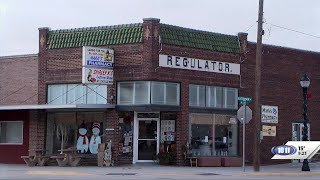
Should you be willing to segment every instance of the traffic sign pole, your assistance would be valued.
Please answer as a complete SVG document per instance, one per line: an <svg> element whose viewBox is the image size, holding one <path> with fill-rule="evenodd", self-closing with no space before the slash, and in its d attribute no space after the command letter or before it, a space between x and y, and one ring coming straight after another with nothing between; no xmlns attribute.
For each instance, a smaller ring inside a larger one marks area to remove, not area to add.
<svg viewBox="0 0 320 180"><path fill-rule="evenodd" d="M243 126L243 160L242 164L243 168L243 172L245 172L245 130L246 118L245 120L246 116L246 103L244 103L244 109L245 107L243 118L243 124L242 122Z"/></svg>

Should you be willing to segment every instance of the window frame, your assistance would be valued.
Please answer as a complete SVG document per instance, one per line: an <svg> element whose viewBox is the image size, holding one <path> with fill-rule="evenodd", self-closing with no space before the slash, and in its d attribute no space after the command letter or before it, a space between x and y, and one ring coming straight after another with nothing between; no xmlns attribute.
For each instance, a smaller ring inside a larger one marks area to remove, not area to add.
<svg viewBox="0 0 320 180"><path fill-rule="evenodd" d="M24 121L20 120L16 120L18 121L0 121L0 134L1 132L1 123L5 122L8 123L8 122L11 123L9 122L14 123L18 122L22 123L22 127L21 129L22 133L21 137L22 141L21 143L1 143L0 141L0 145L23 145L24 139Z"/></svg>

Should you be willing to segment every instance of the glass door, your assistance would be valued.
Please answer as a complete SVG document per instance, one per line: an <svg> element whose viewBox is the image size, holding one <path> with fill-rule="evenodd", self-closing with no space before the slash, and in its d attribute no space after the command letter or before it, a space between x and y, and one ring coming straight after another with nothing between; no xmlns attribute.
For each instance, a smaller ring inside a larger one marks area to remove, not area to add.
<svg viewBox="0 0 320 180"><path fill-rule="evenodd" d="M158 137L157 126L157 120L139 120L139 124L138 143L138 160L153 160L157 153L157 141Z"/></svg>
<svg viewBox="0 0 320 180"><path fill-rule="evenodd" d="M137 162L154 162L155 158L155 157L159 151L159 126L160 126L159 122L159 118L152 118L144 117L140 118L136 116L135 127L135 136L134 159L134 163Z"/></svg>

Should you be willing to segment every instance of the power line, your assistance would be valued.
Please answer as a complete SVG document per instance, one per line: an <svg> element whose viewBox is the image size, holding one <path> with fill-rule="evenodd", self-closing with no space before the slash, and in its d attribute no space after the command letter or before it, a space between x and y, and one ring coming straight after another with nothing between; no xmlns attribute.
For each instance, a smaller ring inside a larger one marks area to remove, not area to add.
<svg viewBox="0 0 320 180"><path fill-rule="evenodd" d="M30 99L36 96L37 95L39 94L37 93L32 96L28 98L19 104L22 104L29 100Z"/></svg>
<svg viewBox="0 0 320 180"><path fill-rule="evenodd" d="M264 22L266 23L264 24L269 24L269 25L283 29L294 32L302 34L316 38L320 38L320 36L313 35L311 34L296 30L292 29L277 25L269 23Z"/></svg>
<svg viewBox="0 0 320 180"><path fill-rule="evenodd" d="M256 23L256 22L252 24L245 32L248 32Z"/></svg>
<svg viewBox="0 0 320 180"><path fill-rule="evenodd" d="M106 100L108 99L93 89L88 86L86 87L90 89L100 96ZM96 89L101 86L101 85L98 86L94 89L98 90Z"/></svg>
<svg viewBox="0 0 320 180"><path fill-rule="evenodd" d="M75 102L81 98L85 96L90 92L92 91L97 93L96 94L100 95L102 97L107 100L107 99L98 93L93 89L86 85L86 87L90 89L90 91L88 91L83 95L79 97L70 103L68 104L71 104ZM102 85L100 85L95 88L96 89Z"/></svg>

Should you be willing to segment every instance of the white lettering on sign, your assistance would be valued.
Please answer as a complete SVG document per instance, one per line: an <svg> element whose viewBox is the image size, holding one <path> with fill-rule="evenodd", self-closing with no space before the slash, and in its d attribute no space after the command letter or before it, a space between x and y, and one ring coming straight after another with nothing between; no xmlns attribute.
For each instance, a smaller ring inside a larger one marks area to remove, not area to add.
<svg viewBox="0 0 320 180"><path fill-rule="evenodd" d="M278 106L272 106L262 105L261 110L261 122L266 123L278 123Z"/></svg>
<svg viewBox="0 0 320 180"><path fill-rule="evenodd" d="M240 64L233 63L223 62L208 60L197 59L193 58L183 57L178 56L162 55L160 53L159 58L159 66L164 67L193 70L220 73L229 74L240 75Z"/></svg>

